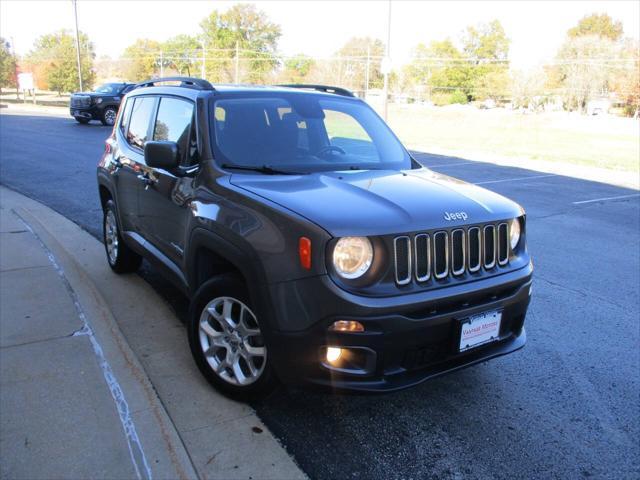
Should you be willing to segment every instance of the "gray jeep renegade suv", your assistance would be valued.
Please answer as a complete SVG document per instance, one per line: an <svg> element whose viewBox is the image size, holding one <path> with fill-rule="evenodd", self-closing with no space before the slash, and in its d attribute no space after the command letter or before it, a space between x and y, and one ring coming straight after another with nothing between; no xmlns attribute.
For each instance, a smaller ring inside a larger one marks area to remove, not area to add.
<svg viewBox="0 0 640 480"><path fill-rule="evenodd" d="M205 80L180 77L147 81L126 95L96 173L104 216L104 242L109 264L115 272L135 271L144 256L191 299L188 333L190 348L200 370L213 385L231 396L247 398L266 393L279 381L289 384L312 384L337 390L388 391L413 385L438 375L518 350L525 344L524 322L531 291L532 263L526 247L524 210L514 202L484 189L432 171L418 164L370 106L343 89L312 84L271 87L212 85Z"/></svg>

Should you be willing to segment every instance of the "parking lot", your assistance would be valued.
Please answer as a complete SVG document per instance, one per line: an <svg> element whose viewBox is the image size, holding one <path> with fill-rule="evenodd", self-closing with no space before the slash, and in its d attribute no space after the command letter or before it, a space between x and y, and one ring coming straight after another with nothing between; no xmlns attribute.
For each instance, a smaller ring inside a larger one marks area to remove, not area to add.
<svg viewBox="0 0 640 480"><path fill-rule="evenodd" d="M514 199L527 210L527 236L535 267L532 302L526 322L528 345L521 351L397 393L376 396L338 395L283 388L253 408L310 478L577 478L581 477L637 478L640 467L640 308L640 194L635 190L519 168L510 168L458 158L416 153L416 158L429 168L482 186ZM81 125L65 116L2 112L0 119L0 183L54 208L98 238L101 230L101 214L94 171L110 129L97 124ZM174 309L178 318L184 318L187 302L145 264L141 274ZM137 354L154 322L121 326ZM176 375L194 375L195 369L177 365ZM189 401L179 408L194 408Z"/></svg>

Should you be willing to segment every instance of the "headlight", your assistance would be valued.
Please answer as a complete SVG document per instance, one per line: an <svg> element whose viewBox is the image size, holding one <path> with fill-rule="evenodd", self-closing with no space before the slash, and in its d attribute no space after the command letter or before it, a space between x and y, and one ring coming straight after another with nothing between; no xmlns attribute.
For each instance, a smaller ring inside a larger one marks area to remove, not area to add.
<svg viewBox="0 0 640 480"><path fill-rule="evenodd" d="M342 277L348 279L355 279L360 277L365 274L370 267L373 257L373 249L371 243L367 237L342 237L336 244L333 251L333 264L338 274Z"/></svg>
<svg viewBox="0 0 640 480"><path fill-rule="evenodd" d="M96 104L98 104L102 103L103 99L98 97L99 98L96 98L94 99Z"/></svg>
<svg viewBox="0 0 640 480"><path fill-rule="evenodd" d="M510 244L512 250L515 250L519 242L521 234L521 228L520 221L517 217L516 219L512 219L509 223Z"/></svg>

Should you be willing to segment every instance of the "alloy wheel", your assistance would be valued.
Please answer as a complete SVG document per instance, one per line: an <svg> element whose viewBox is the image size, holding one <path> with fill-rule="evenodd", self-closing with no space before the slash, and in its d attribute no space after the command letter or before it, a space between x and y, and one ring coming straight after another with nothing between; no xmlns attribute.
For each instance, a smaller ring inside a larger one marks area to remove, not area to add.
<svg viewBox="0 0 640 480"><path fill-rule="evenodd" d="M209 365L218 377L235 386L244 386L252 384L259 379L265 369L267 352L258 323L254 314L249 307L242 302L232 297L218 297L209 302L202 311L199 322L199 334L200 346Z"/></svg>
<svg viewBox="0 0 640 480"><path fill-rule="evenodd" d="M116 263L118 255L118 248L119 244L118 235L117 223L113 209L108 209L105 220L105 240L109 262L113 265Z"/></svg>

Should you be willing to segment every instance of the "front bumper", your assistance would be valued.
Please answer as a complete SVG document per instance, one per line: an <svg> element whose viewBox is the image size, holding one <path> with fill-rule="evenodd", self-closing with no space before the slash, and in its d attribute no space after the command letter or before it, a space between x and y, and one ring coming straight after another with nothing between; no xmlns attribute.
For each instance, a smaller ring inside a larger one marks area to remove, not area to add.
<svg viewBox="0 0 640 480"><path fill-rule="evenodd" d="M530 298L532 268L531 264L520 270L469 284L423 293L417 298L413 295L371 299L347 294L332 283L326 276L295 282L287 282L271 287L278 300L274 313L282 319L319 312L318 320L302 331L272 330L269 340L271 360L280 379L287 384L311 384L337 390L372 392L393 391L420 383L428 379L515 351L523 347L526 341L524 321ZM458 351L460 321L478 313L492 310L502 310L502 321L498 340L463 352ZM354 348L370 360L363 372L330 370L322 364L326 346ZM327 327L337 320L357 320L365 326L365 331L358 333L329 332Z"/></svg>
<svg viewBox="0 0 640 480"><path fill-rule="evenodd" d="M75 118L77 117L92 120L100 120L100 113L96 105L89 107L70 107L70 115Z"/></svg>

